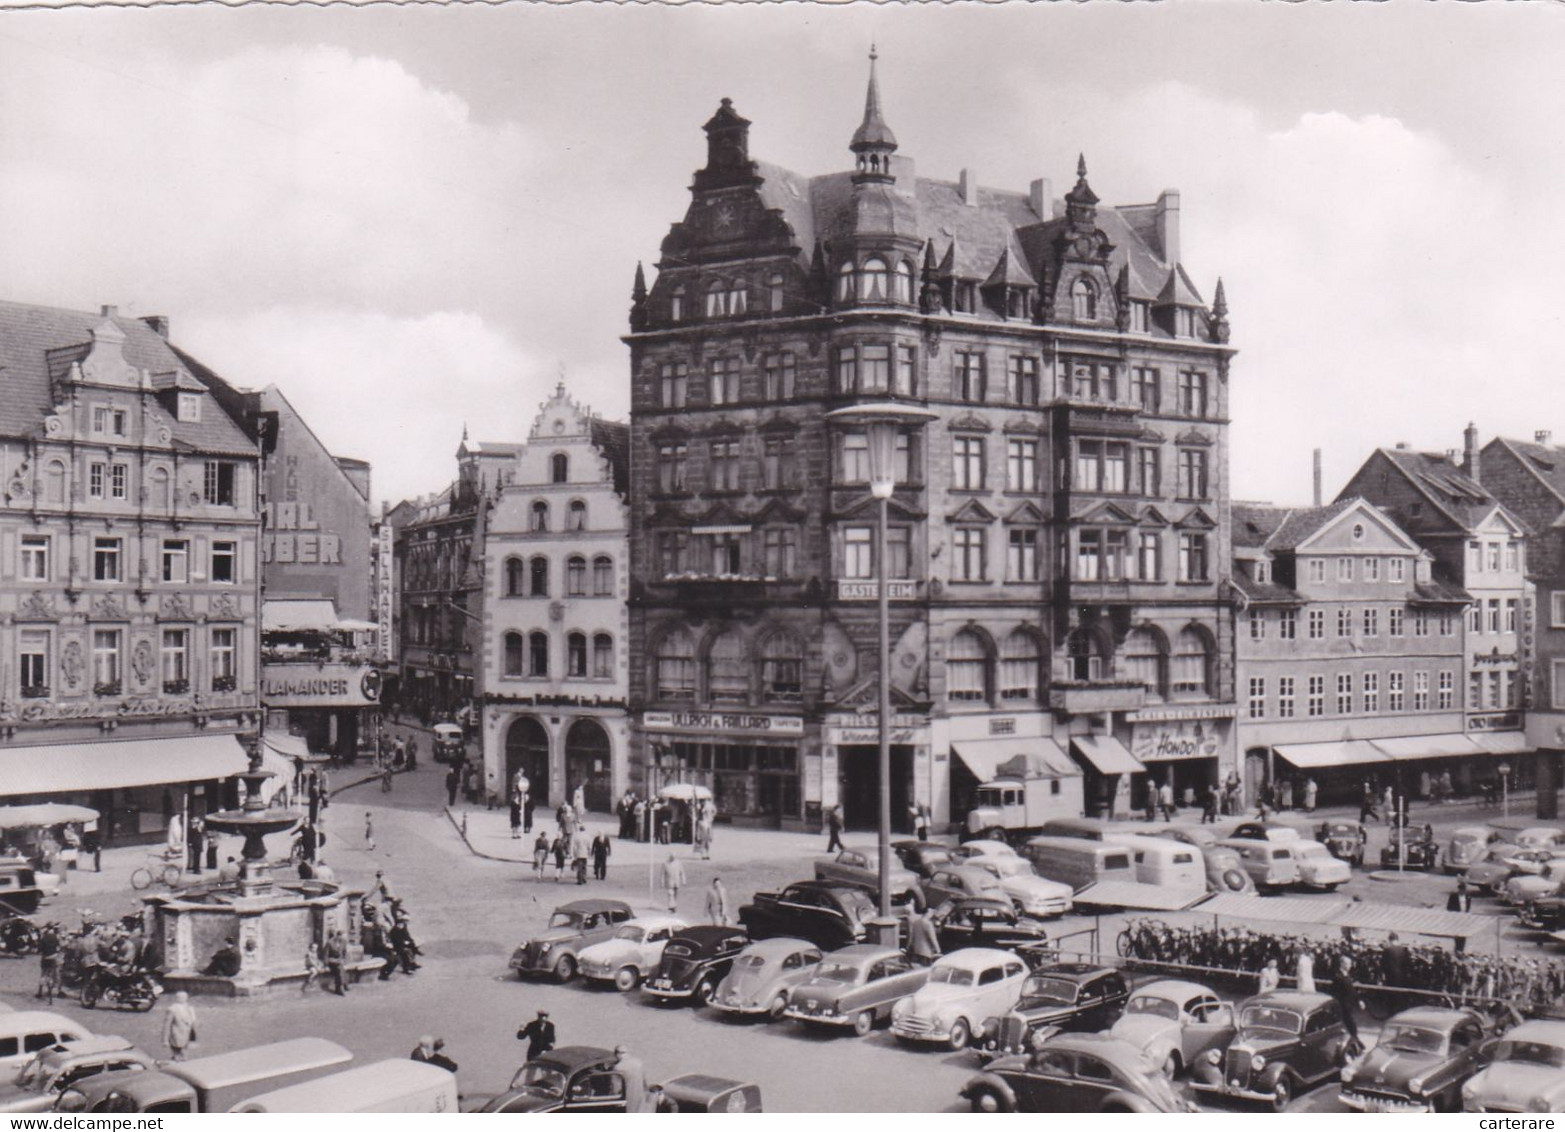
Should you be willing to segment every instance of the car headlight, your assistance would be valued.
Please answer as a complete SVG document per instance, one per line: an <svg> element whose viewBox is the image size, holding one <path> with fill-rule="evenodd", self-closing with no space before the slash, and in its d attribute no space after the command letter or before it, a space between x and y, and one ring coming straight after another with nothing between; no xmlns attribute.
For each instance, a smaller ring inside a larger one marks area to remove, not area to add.
<svg viewBox="0 0 1565 1132"><path fill-rule="evenodd" d="M1260 1072L1265 1068L1266 1060L1262 1055L1257 1054L1252 1057L1250 1064L1253 1072Z"/></svg>
<svg viewBox="0 0 1565 1132"><path fill-rule="evenodd" d="M1423 1094L1425 1081L1421 1076L1416 1076L1407 1082L1407 1087L1410 1093L1415 1094Z"/></svg>
<svg viewBox="0 0 1565 1132"><path fill-rule="evenodd" d="M1221 1054L1219 1050L1215 1049L1211 1049L1206 1052L1205 1057L1208 1063L1215 1066L1219 1064L1221 1060Z"/></svg>
<svg viewBox="0 0 1565 1132"><path fill-rule="evenodd" d="M86 1110L86 1096L78 1089L66 1089L61 1093L56 1102L55 1107L56 1111L69 1112L81 1112Z"/></svg>
<svg viewBox="0 0 1565 1132"><path fill-rule="evenodd" d="M1529 1102L1528 1109L1533 1112L1542 1113L1546 1113L1552 1111L1552 1107L1548 1099L1545 1096L1539 1095L1533 1097Z"/></svg>
<svg viewBox="0 0 1565 1132"><path fill-rule="evenodd" d="M541 947L539 951L540 956L544 956L548 955L555 945L551 943L544 943Z"/></svg>
<svg viewBox="0 0 1565 1132"><path fill-rule="evenodd" d="M904 1016L910 1008L910 1000L906 999L902 999L895 1004L892 1010L892 1015L893 1019L899 1019Z"/></svg>
<svg viewBox="0 0 1565 1132"><path fill-rule="evenodd" d="M1350 1064L1342 1068L1340 1072L1340 1079L1343 1084L1350 1084L1354 1077L1354 1068Z"/></svg>

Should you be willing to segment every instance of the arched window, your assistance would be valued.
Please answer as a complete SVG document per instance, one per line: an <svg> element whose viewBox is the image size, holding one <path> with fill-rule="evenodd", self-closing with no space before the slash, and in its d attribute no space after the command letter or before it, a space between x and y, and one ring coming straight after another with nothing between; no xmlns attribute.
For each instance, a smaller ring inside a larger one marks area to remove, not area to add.
<svg viewBox="0 0 1565 1132"><path fill-rule="evenodd" d="M735 279L728 282L726 313L731 316L738 316L746 313L748 305L748 289L746 283L741 279Z"/></svg>
<svg viewBox="0 0 1565 1132"><path fill-rule="evenodd" d="M705 313L708 318L721 317L724 313L724 284L719 280L712 280L707 287Z"/></svg>
<svg viewBox="0 0 1565 1132"><path fill-rule="evenodd" d="M915 289L914 285L915 275L913 264L907 260L902 260L897 264L895 279L895 298L898 303L913 304Z"/></svg>
<svg viewBox="0 0 1565 1132"><path fill-rule="evenodd" d="M533 558L530 563L530 595L537 597L547 597L549 590L549 575L548 558L541 556Z"/></svg>
<svg viewBox="0 0 1565 1132"><path fill-rule="evenodd" d="M593 592L595 596L614 596L614 582L613 561L609 556L603 555L595 558L593 562Z"/></svg>
<svg viewBox="0 0 1565 1132"><path fill-rule="evenodd" d="M560 484L568 482L569 459L567 454L561 453L556 453L551 456L551 479L553 483Z"/></svg>
<svg viewBox="0 0 1565 1132"><path fill-rule="evenodd" d="M588 653L586 635L578 632L572 632L567 635L567 676L574 678L584 678L587 674Z"/></svg>
<svg viewBox="0 0 1565 1132"><path fill-rule="evenodd" d="M947 655L947 699L954 701L982 701L988 699L988 655L981 637L969 630L963 630L952 638Z"/></svg>
<svg viewBox="0 0 1565 1132"><path fill-rule="evenodd" d="M1071 287L1071 297L1074 318L1078 320L1090 320L1097 318L1097 297L1095 288L1085 277L1078 277Z"/></svg>
<svg viewBox="0 0 1565 1132"><path fill-rule="evenodd" d="M797 637L787 632L777 632L766 638L761 650L762 699L771 702L797 702L802 699L803 677L803 649Z"/></svg>
<svg viewBox="0 0 1565 1132"><path fill-rule="evenodd" d="M1036 636L1023 629L1016 629L1001 643L999 691L1001 700L1032 700L1038 698L1040 687L1041 655Z"/></svg>
<svg viewBox="0 0 1565 1132"><path fill-rule="evenodd" d="M586 559L581 556L571 556L567 563L567 596L586 596Z"/></svg>
<svg viewBox="0 0 1565 1132"><path fill-rule="evenodd" d="M534 631L529 636L529 663L528 674L533 677L547 677L549 673L549 638L547 633L542 631Z"/></svg>
<svg viewBox="0 0 1565 1132"><path fill-rule="evenodd" d="M581 531L586 529L587 505L583 500L571 500L568 506L566 531Z"/></svg>
<svg viewBox="0 0 1565 1132"><path fill-rule="evenodd" d="M843 263L839 269L837 297L840 302L850 302L854 297L854 264L849 261Z"/></svg>
<svg viewBox="0 0 1565 1132"><path fill-rule="evenodd" d="M685 316L685 287L681 285L674 288L670 297L670 320L674 322L682 321Z"/></svg>
<svg viewBox="0 0 1565 1132"><path fill-rule="evenodd" d="M888 269L885 260L878 257L870 257L864 263L861 276L861 296L864 300L883 302L889 297L888 278Z"/></svg>
<svg viewBox="0 0 1565 1132"><path fill-rule="evenodd" d="M1163 697L1165 687L1165 659L1160 641L1154 633L1144 628L1132 630L1127 636L1123 648L1124 669L1126 677L1143 685L1151 696Z"/></svg>
<svg viewBox="0 0 1565 1132"><path fill-rule="evenodd" d="M711 703L747 703L749 699L750 673L743 639L737 631L728 631L714 639L709 646L707 660L707 690Z"/></svg>
<svg viewBox="0 0 1565 1132"><path fill-rule="evenodd" d="M1067 641L1067 652L1070 668L1070 676L1073 681L1080 682L1098 681L1106 678L1110 669L1109 658L1103 648L1102 642L1098 634L1084 627L1079 627L1073 631Z"/></svg>
<svg viewBox="0 0 1565 1132"><path fill-rule="evenodd" d="M680 629L669 634L660 642L656 655L656 697L663 700L692 701L695 697L695 657L693 640L687 631Z"/></svg>
<svg viewBox="0 0 1565 1132"><path fill-rule="evenodd" d="M1170 672L1171 690L1174 694L1203 695L1207 693L1209 685L1209 656L1206 638L1194 628L1186 628L1179 633L1175 640Z"/></svg>
<svg viewBox="0 0 1565 1132"><path fill-rule="evenodd" d="M612 679L614 672L614 649L612 636L606 633L599 633L593 637L592 676L596 679Z"/></svg>
<svg viewBox="0 0 1565 1132"><path fill-rule="evenodd" d="M61 460L51 460L44 466L42 490L42 501L48 505L59 506L64 504L66 493L66 468Z"/></svg>
<svg viewBox="0 0 1565 1132"><path fill-rule="evenodd" d="M512 597L525 595L525 567L521 558L515 556L506 558L505 567L505 594Z"/></svg>
<svg viewBox="0 0 1565 1132"><path fill-rule="evenodd" d="M512 677L522 676L524 672L524 642L522 634L518 632L508 632L504 634L503 651L503 672L505 676Z"/></svg>
<svg viewBox="0 0 1565 1132"><path fill-rule="evenodd" d="M785 278L782 272L774 272L768 278L767 286L768 290L768 305L771 313L780 313L784 310L785 286Z"/></svg>
<svg viewBox="0 0 1565 1132"><path fill-rule="evenodd" d="M170 489L170 476L167 468L157 467L151 472L149 500L151 506L157 509L167 509L171 506Z"/></svg>
<svg viewBox="0 0 1565 1132"><path fill-rule="evenodd" d="M542 500L532 502L531 509L531 531L536 532L547 532L549 528L549 508L547 502Z"/></svg>

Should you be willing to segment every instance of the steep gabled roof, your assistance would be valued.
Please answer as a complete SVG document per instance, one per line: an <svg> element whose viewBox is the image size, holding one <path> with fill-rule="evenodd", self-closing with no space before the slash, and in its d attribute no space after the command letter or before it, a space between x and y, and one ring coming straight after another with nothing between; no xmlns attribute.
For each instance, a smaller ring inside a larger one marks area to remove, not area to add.
<svg viewBox="0 0 1565 1132"><path fill-rule="evenodd" d="M1526 468L1565 505L1565 447L1497 437L1490 443L1502 445L1510 450L1521 465Z"/></svg>
<svg viewBox="0 0 1565 1132"><path fill-rule="evenodd" d="M1394 449L1380 448L1377 453L1396 467L1413 486L1443 514L1464 531L1471 531L1485 520L1498 503L1494 496L1442 453L1420 452L1409 449Z"/></svg>
<svg viewBox="0 0 1565 1132"><path fill-rule="evenodd" d="M1275 550L1294 549L1323 528L1333 519L1362 502L1358 497L1350 497L1319 508L1305 508L1291 510L1284 521L1268 541L1268 548Z"/></svg>
<svg viewBox="0 0 1565 1132"><path fill-rule="evenodd" d="M1231 506L1232 538L1235 547L1265 548L1270 538L1286 520L1293 509L1263 504L1236 503Z"/></svg>

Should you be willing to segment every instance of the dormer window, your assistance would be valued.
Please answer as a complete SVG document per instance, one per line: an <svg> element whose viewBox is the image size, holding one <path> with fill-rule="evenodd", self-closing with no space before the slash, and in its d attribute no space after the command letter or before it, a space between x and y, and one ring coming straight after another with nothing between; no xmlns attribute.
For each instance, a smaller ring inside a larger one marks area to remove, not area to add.
<svg viewBox="0 0 1565 1132"><path fill-rule="evenodd" d="M1092 284L1085 278L1079 278L1072 284L1071 293L1073 316L1078 321L1091 320L1097 318L1097 293Z"/></svg>
<svg viewBox="0 0 1565 1132"><path fill-rule="evenodd" d="M913 304L915 291L914 284L915 275L913 266L910 261L904 260L897 265L894 284L895 288L894 297L897 302L907 304Z"/></svg>
<svg viewBox="0 0 1565 1132"><path fill-rule="evenodd" d="M970 281L958 281L954 287L954 310L959 313L974 313L977 305L977 283Z"/></svg>
<svg viewBox="0 0 1565 1132"><path fill-rule="evenodd" d="M1132 332L1139 333L1148 333L1150 322L1149 304L1144 301L1131 301L1129 305L1129 327Z"/></svg>
<svg viewBox="0 0 1565 1132"><path fill-rule="evenodd" d="M1266 561L1257 561L1254 565L1254 580L1258 583L1269 583L1271 580L1271 564Z"/></svg>
<svg viewBox="0 0 1565 1132"><path fill-rule="evenodd" d="M889 276L887 263L879 257L870 257L863 265L861 280L861 296L865 301L882 302L887 300Z"/></svg>
<svg viewBox="0 0 1565 1132"><path fill-rule="evenodd" d="M837 293L838 302L849 302L853 300L855 294L854 281L854 266L852 262L845 262L840 266Z"/></svg>
<svg viewBox="0 0 1565 1132"><path fill-rule="evenodd" d="M784 307L784 288L785 282L783 272L774 272L769 276L767 284L768 291L769 309L771 313L781 313Z"/></svg>
<svg viewBox="0 0 1565 1132"><path fill-rule="evenodd" d="M1197 336L1197 325L1196 312L1191 308L1181 307L1175 309L1175 333L1177 337L1192 338Z"/></svg>
<svg viewBox="0 0 1565 1132"><path fill-rule="evenodd" d="M177 414L179 422L190 423L199 422L201 418L201 394L180 392L178 396L177 405Z"/></svg>

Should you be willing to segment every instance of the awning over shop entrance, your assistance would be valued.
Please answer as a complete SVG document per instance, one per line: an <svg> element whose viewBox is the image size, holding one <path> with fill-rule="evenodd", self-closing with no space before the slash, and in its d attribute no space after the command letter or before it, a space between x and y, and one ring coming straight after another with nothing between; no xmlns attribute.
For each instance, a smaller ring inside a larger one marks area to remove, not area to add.
<svg viewBox="0 0 1565 1132"><path fill-rule="evenodd" d="M1274 747L1276 753L1298 769L1313 769L1349 766L1387 762L1388 758L1371 743L1363 740L1344 740L1335 742L1278 745Z"/></svg>
<svg viewBox="0 0 1565 1132"><path fill-rule="evenodd" d="M1406 761L1418 759L1478 755L1486 752L1465 735L1458 733L1443 733L1423 736L1413 736L1373 740L1373 745L1393 761Z"/></svg>
<svg viewBox="0 0 1565 1132"><path fill-rule="evenodd" d="M71 793L227 778L248 768L248 758L236 735L202 735L17 748L0 751L0 793L6 796Z"/></svg>
<svg viewBox="0 0 1565 1132"><path fill-rule="evenodd" d="M39 803L27 805L0 806L0 830L42 828L69 823L83 823L97 821L100 816L98 811L87 807L58 803Z"/></svg>
<svg viewBox="0 0 1565 1132"><path fill-rule="evenodd" d="M1037 737L1019 738L960 740L953 744L953 749L980 783L989 782L1001 773L1001 767L1015 762L1005 773L1022 774L1031 764L1039 773L1066 776L1078 775L1079 771L1052 740Z"/></svg>
<svg viewBox="0 0 1565 1132"><path fill-rule="evenodd" d="M1071 745L1078 755L1086 760L1103 775L1114 775L1128 773L1139 773L1145 769L1144 765L1133 757L1117 739L1106 735L1079 735L1071 737Z"/></svg>
<svg viewBox="0 0 1565 1132"><path fill-rule="evenodd" d="M268 731L263 738L263 744L277 754L287 759L299 758L308 761L313 757L310 751L305 737L283 732Z"/></svg>
<svg viewBox="0 0 1565 1132"><path fill-rule="evenodd" d="M1526 739L1525 733L1518 731L1503 731L1499 732L1473 732L1468 737L1488 754L1509 755L1525 753L1532 750Z"/></svg>

